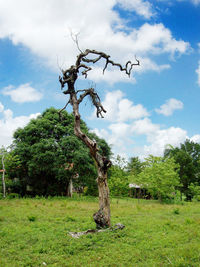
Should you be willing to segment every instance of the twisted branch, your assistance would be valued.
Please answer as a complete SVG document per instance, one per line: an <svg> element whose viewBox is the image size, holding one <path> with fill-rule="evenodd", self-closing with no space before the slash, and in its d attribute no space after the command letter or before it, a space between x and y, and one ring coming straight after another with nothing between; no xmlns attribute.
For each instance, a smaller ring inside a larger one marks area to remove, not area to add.
<svg viewBox="0 0 200 267"><path fill-rule="evenodd" d="M82 102L85 97L89 95L91 99L93 104L96 108L97 111L96 112L97 118L98 116L98 119L100 114L101 118L104 118L102 114L102 112L106 113L106 111L102 105L101 102L100 98L96 92L95 92L94 88L88 88L90 89L78 90L77 93L79 92L83 92L85 93L81 94L77 102L79 105Z"/></svg>
<svg viewBox="0 0 200 267"><path fill-rule="evenodd" d="M106 111L103 107L101 103L100 98L93 88L91 88L83 90L79 90L75 91L74 87L75 83L78 78L78 75L80 71L80 69L84 69L80 73L86 78L89 71L93 68L87 65L91 63L94 64L103 59L105 60L105 65L103 69L103 75L109 64L119 67L120 71L124 71L130 78L131 71L132 73L133 66L139 66L140 64L139 59L138 61L135 57L136 63L132 63L131 61L127 61L127 62L124 67L122 65L111 60L110 61L110 56L105 53L94 50L87 49L83 52L79 49L80 53L77 57L76 63L69 68L65 70L62 70L62 76L63 77L59 76L59 81L61 85L61 89L63 89L67 83L68 89L62 92L65 94L69 94L71 98L73 94L74 96L75 94L77 101L78 106L83 100L86 96L90 96L91 99L94 106L96 107L97 111L96 113L97 117L102 117L103 119L103 114L101 113L106 113ZM84 93L80 95L78 99L77 100L77 96L79 92L83 92ZM76 39L74 39L74 40L78 47L77 39L78 40L76 35L75 34ZM93 58L87 58L92 55L96 57ZM69 101L66 105L65 107L71 102Z"/></svg>
<svg viewBox="0 0 200 267"><path fill-rule="evenodd" d="M116 66L120 68L120 71L125 71L126 74L130 77L130 76L133 66L139 66L140 64L139 59L138 61L136 57L136 63L131 63L133 62L129 61L125 64L125 67L118 63L113 62L115 61L110 60L110 56L102 52L101 52L94 50L86 49L85 52L80 53L78 57L76 62L76 66L79 66L81 63L81 61L88 63L93 63L93 64L97 62L102 59L105 59L106 61L105 65L103 69L103 75L109 64L113 65L111 66ZM99 56L93 59L89 58L86 57L91 54L95 55L99 55Z"/></svg>
<svg viewBox="0 0 200 267"><path fill-rule="evenodd" d="M62 111L66 109L66 108L70 102L70 100L69 100L62 109L61 108L58 112L60 119L62 119Z"/></svg>

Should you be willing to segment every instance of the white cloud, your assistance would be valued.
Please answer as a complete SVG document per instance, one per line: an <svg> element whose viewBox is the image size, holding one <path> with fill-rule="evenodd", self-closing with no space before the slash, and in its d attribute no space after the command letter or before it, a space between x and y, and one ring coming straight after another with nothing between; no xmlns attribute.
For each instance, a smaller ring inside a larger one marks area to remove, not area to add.
<svg viewBox="0 0 200 267"><path fill-rule="evenodd" d="M109 92L106 94L105 99L102 103L107 112L105 115L105 118L110 121L114 121L118 118L116 118L117 109L119 101L123 98L123 94L122 91L118 90L117 91Z"/></svg>
<svg viewBox="0 0 200 267"><path fill-rule="evenodd" d="M196 5L200 4L200 0L191 0L192 3Z"/></svg>
<svg viewBox="0 0 200 267"><path fill-rule="evenodd" d="M183 103L180 101L176 99L172 98L170 99L168 99L165 104L161 105L160 108L161 109L155 109L155 110L157 113L162 114L166 116L168 116L172 115L175 110L183 109Z"/></svg>
<svg viewBox="0 0 200 267"><path fill-rule="evenodd" d="M0 101L0 111L1 113L4 109L4 107Z"/></svg>
<svg viewBox="0 0 200 267"><path fill-rule="evenodd" d="M130 137L130 125L126 123L119 122L119 123L112 124L108 127L110 131L110 135L108 139L109 143L110 144L112 145L112 149L115 155L116 154L120 154L121 156L127 154L127 145L129 146L133 143Z"/></svg>
<svg viewBox="0 0 200 267"><path fill-rule="evenodd" d="M154 71L160 73L162 71L170 68L170 65L169 64L165 64L159 65L150 59L151 58L142 57L140 60L140 67L139 67L135 69L134 68L134 72L141 73L149 71Z"/></svg>
<svg viewBox="0 0 200 267"><path fill-rule="evenodd" d="M173 127L169 127L171 128L160 130L149 136L148 137L148 141L152 144L148 146L146 144L144 147L144 155L148 156L146 155L152 154L156 156L162 156L164 151L165 147L169 144L173 146L178 146L181 144L180 143L184 142L187 137L187 131L183 130L184 129Z"/></svg>
<svg viewBox="0 0 200 267"><path fill-rule="evenodd" d="M95 133L101 137L107 139L108 143L113 145L113 152L116 154L132 156L138 156L143 159L150 154L157 156L162 156L166 145L170 144L173 146L178 146L182 143L188 138L186 130L176 127L172 127L165 129L160 129L160 126L152 123L150 119L145 118L142 120L137 120L131 124L132 123L118 123L112 124L106 129L100 129L102 130L95 129ZM137 140L140 140L140 136L145 136L146 140L142 145L138 146ZM200 136L196 135L190 140L196 141L200 140ZM144 145L147 141L148 145Z"/></svg>
<svg viewBox="0 0 200 267"><path fill-rule="evenodd" d="M130 130L130 126L128 124L124 123L114 123L116 124L111 124L109 127L110 131L111 130L115 137L124 137L126 136L128 131Z"/></svg>
<svg viewBox="0 0 200 267"><path fill-rule="evenodd" d="M107 93L103 105L108 112L107 120L113 122L105 129L99 130L95 129L96 134L106 139L108 143L113 145L113 153L123 155L127 154L132 156L134 153L142 158L150 154L159 156L163 154L165 146L169 144L177 146L187 138L187 132L181 128L175 127L171 127L167 129L161 129L160 125L154 123L148 118L149 114L141 104L135 105L129 100L125 98L122 92L120 90ZM167 115L171 114L174 110L182 107L182 102L175 99L169 99L164 107L160 108L162 112ZM137 140L141 140L141 135L143 140L143 146L137 147ZM146 141L149 145L145 145Z"/></svg>
<svg viewBox="0 0 200 267"><path fill-rule="evenodd" d="M152 6L148 1L138 0L118 0L118 3L124 8L122 9L133 10L138 14L142 16L147 19L148 19L153 16Z"/></svg>
<svg viewBox="0 0 200 267"><path fill-rule="evenodd" d="M138 119L144 117L149 116L149 114L145 108L140 104L134 105L134 103L126 98L125 99L123 93L119 90L115 91L106 93L105 99L102 103L102 104L107 112L105 115L105 119L114 122L124 122L130 120Z"/></svg>
<svg viewBox="0 0 200 267"><path fill-rule="evenodd" d="M127 120L128 116L123 112L125 120L119 120L119 103L130 101L127 99L124 100L122 92L118 90L113 92L106 95L106 102L109 104L111 101L110 109L111 107L110 113L111 117L108 119L113 122L106 128L101 130L95 129L95 133L101 137L106 139L110 145L112 143L112 148L115 155L138 156L142 159L146 157L150 154L157 156L163 156L164 151L166 146L169 144L175 147L180 145L180 143L184 143L185 139L189 139L195 142L200 142L200 134L195 135L190 138L187 134L187 131L179 127L171 127L163 129L160 125L152 122L151 119L145 116L138 119L134 118ZM165 114L171 114L175 108L183 106L176 101L167 101L170 103L174 103L176 104L166 106L169 108L163 108ZM125 106L129 107L130 111L129 103L132 106L129 102Z"/></svg>
<svg viewBox="0 0 200 267"><path fill-rule="evenodd" d="M147 116L149 115L146 109L140 104L134 105L133 102L127 99L122 99L118 104L118 120L121 121L125 121L133 119L137 119L142 117Z"/></svg>
<svg viewBox="0 0 200 267"><path fill-rule="evenodd" d="M160 128L161 127L157 124L153 124L149 118L145 118L141 120L136 120L136 121L132 123L131 127L131 131L133 134L142 135L148 135L155 134L155 132L157 132Z"/></svg>
<svg viewBox="0 0 200 267"><path fill-rule="evenodd" d="M101 138L103 138L107 140L110 136L109 137L109 132L108 131L104 129L99 129L95 128L89 131L93 133L94 133Z"/></svg>
<svg viewBox="0 0 200 267"><path fill-rule="evenodd" d="M13 112L9 109L5 109L1 102L0 105L1 108L0 113L2 117L0 120L0 148L1 146L5 146L5 147L11 144L12 142L12 137L15 130L20 127L24 127L30 120L31 119L36 118L39 114L39 113L28 115L30 116L23 116L13 117Z"/></svg>
<svg viewBox="0 0 200 267"><path fill-rule="evenodd" d="M108 129L100 129L102 130L97 129L97 128L93 130L100 138L104 138L112 148L112 152L116 155L118 154L124 157L127 156L127 144L129 144L129 148L133 142L130 137L130 125L126 123L121 122L117 123L109 124Z"/></svg>
<svg viewBox="0 0 200 267"><path fill-rule="evenodd" d="M197 69L196 68L197 78L197 82L200 87L200 62L199 60L199 65Z"/></svg>
<svg viewBox="0 0 200 267"><path fill-rule="evenodd" d="M23 84L16 88L15 87L11 85L7 87L5 87L2 91L3 94L6 95L10 96L12 100L13 101L18 103L33 102L39 101L42 97L43 96L42 93L41 93L32 87L31 87L29 83L25 83L27 84Z"/></svg>
<svg viewBox="0 0 200 267"><path fill-rule="evenodd" d="M198 134L193 136L189 139L192 141L196 143L200 143L200 135Z"/></svg>
<svg viewBox="0 0 200 267"><path fill-rule="evenodd" d="M66 0L60 0L59 4L54 0L43 1L37 0L20 0L16 1L10 0L0 0L0 38L9 38L15 45L21 44L29 48L35 54L43 59L47 64L55 69L58 63L61 67L73 65L77 52L76 46L71 39L69 32L69 28L74 32L80 32L79 39L80 46L83 50L87 48L101 50L111 55L113 60L123 63L130 59L134 61L134 55L148 58L152 54L156 54L167 53L173 56L176 52L180 54L185 53L190 49L189 43L175 39L170 31L162 24L150 24L146 23L138 29L129 29L126 33L117 29L126 28L126 21L122 19L113 7L119 3L125 9L133 10L146 18L152 16L152 11L151 6L148 1L136 0L103 0L99 1L89 0L78 0L74 1ZM156 71L168 68L169 64L164 64L158 67L156 63L152 61L152 66L148 65L152 70ZM108 78L105 74L104 78L107 82ZM123 77L119 74L120 79ZM116 73L112 73L116 77Z"/></svg>
<svg viewBox="0 0 200 267"><path fill-rule="evenodd" d="M159 54L164 53L169 53L173 55L176 53L181 53L179 54L186 53L189 49L189 43L187 43L181 40L177 41L178 40L174 39L169 29L165 28L165 27L162 23L158 24L153 24L153 25L146 23L144 25L139 28L139 30L133 30L131 34L132 40L136 40L135 41L133 45L136 52L144 54L147 53Z"/></svg>
<svg viewBox="0 0 200 267"><path fill-rule="evenodd" d="M160 125L152 123L150 119L149 118L145 118L142 120L138 120L133 123L131 127L131 133L137 135L144 135L146 136L146 140L149 144L150 145L145 145L142 147L133 147L133 152L134 152L142 158L149 155L150 154L152 154L156 156L162 156L166 145L170 144L174 146L178 146L181 142L184 142L187 137L187 132L184 130L180 128L176 127L172 127L165 129L160 129Z"/></svg>

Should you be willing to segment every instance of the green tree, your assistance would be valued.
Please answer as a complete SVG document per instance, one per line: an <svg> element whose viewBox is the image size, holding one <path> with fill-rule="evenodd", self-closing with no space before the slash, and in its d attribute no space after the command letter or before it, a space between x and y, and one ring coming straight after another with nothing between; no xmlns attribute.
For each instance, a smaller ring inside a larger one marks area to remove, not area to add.
<svg viewBox="0 0 200 267"><path fill-rule="evenodd" d="M200 185L199 187L198 183L192 183L189 185L189 189L191 193L192 197L199 201L200 201Z"/></svg>
<svg viewBox="0 0 200 267"><path fill-rule="evenodd" d="M176 163L180 165L179 173L181 184L180 191L186 195L186 200L191 200L193 196L190 186L191 183L195 184L200 185L200 144L192 142L193 141L187 140L182 144L180 144L180 147L175 147L169 146L165 149L164 154L165 157L172 157L174 158Z"/></svg>
<svg viewBox="0 0 200 267"><path fill-rule="evenodd" d="M6 195L6 189L5 174L5 158L6 152L7 152L5 148L1 148L0 151L0 167L2 175L2 188L3 196L5 199Z"/></svg>
<svg viewBox="0 0 200 267"><path fill-rule="evenodd" d="M110 192L112 196L128 196L129 188L129 184L128 177L126 169L126 165L127 163L124 158L123 158L118 155L114 161L114 163L109 170L108 174L109 174L108 184L110 189Z"/></svg>
<svg viewBox="0 0 200 267"><path fill-rule="evenodd" d="M42 112L44 113L35 119L31 120L29 124L22 129L18 129L14 134L14 154L18 156L21 163L20 167L18 170L18 176L23 187L23 193L28 193L34 195L67 195L69 185L71 178L78 186L85 186L89 180L95 182L96 172L93 159L91 157L88 148L83 145L82 141L75 136L73 131L74 123L73 115L69 114L65 111L62 113L62 117L59 116L58 109L50 108ZM110 153L110 149L106 143L93 134L90 135L102 144L102 152ZM84 132L89 134L88 129L85 123L81 120L81 126Z"/></svg>
<svg viewBox="0 0 200 267"><path fill-rule="evenodd" d="M7 191L8 193L12 193L14 192L18 194L22 194L23 192L23 187L19 180L19 175L21 166L21 162L18 155L15 155L14 151L13 150L9 148L5 155L5 161L6 185Z"/></svg>
<svg viewBox="0 0 200 267"><path fill-rule="evenodd" d="M144 165L142 161L137 157L131 157L127 165L127 171L128 171L130 175L134 175L137 176L142 170Z"/></svg>
<svg viewBox="0 0 200 267"><path fill-rule="evenodd" d="M146 159L146 160L144 164L144 168L142 172L137 176L137 183L139 184L148 191L151 195L157 198L161 201L166 198L172 198L176 190L177 186L179 186L180 185L178 173L177 171L178 167L173 158L169 158L155 157L151 155Z"/></svg>

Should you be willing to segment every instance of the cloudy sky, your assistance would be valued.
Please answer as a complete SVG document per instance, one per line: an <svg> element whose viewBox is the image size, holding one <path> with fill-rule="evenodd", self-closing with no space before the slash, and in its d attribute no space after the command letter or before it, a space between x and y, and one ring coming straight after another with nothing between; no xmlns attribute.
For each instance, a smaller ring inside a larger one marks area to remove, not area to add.
<svg viewBox="0 0 200 267"><path fill-rule="evenodd" d="M188 138L200 143L200 125L199 121L200 107L199 103L200 99L200 0L62 0L0 0L0 145L8 146L12 141L12 135L16 128L25 126L30 119L35 117L49 107L62 108L67 101L66 96L62 94L58 80L60 70L68 67L73 64L79 52L70 35L78 33L79 45L82 50L87 48L99 50L109 54L114 61L124 64L128 60L134 61L136 56L140 61L141 66L134 68L130 79L116 68L110 68L102 75L102 61L89 73L87 81L81 77L76 86L80 89L94 86L101 97L104 106L107 111L105 119L96 119L90 102L86 101L81 107L82 117L87 123L90 128L112 145L113 152L127 157L136 156L144 157L149 154L162 155L165 145L170 144L176 146Z"/></svg>

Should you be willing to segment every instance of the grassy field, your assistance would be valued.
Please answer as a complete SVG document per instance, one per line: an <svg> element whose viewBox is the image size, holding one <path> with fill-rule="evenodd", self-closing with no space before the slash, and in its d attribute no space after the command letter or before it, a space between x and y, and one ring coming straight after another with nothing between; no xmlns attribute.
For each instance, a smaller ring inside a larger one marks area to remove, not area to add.
<svg viewBox="0 0 200 267"><path fill-rule="evenodd" d="M200 266L200 203L185 203L182 205L163 205L153 201L140 201L132 199L126 199L122 200L112 199L111 203L112 219L112 225L119 222L125 224L125 229L111 232L105 232L83 236L78 239L74 239L68 235L68 231L80 231L95 228L92 218L92 214L98 209L98 201L94 198L66 199L64 198L56 199L24 199L0 200L0 267L32 266L137 266Z"/></svg>

